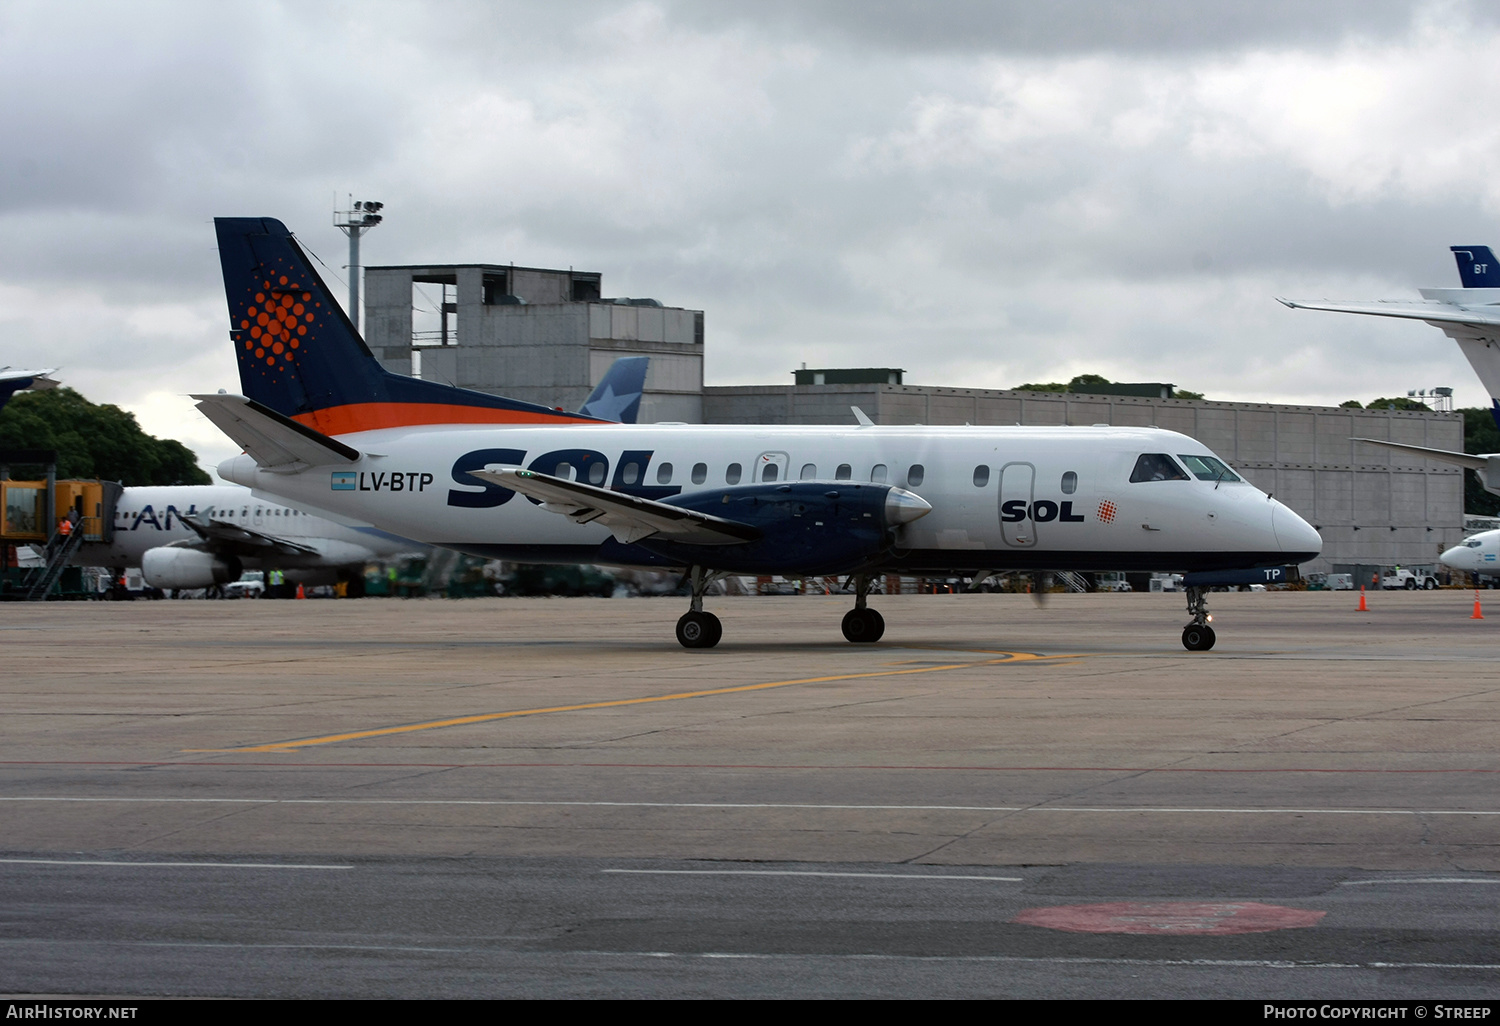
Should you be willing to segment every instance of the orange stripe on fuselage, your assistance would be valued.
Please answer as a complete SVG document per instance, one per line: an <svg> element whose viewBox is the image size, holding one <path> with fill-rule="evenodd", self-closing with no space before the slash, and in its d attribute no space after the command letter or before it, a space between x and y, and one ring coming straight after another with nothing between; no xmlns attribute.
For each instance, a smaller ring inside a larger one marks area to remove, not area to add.
<svg viewBox="0 0 1500 1026"><path fill-rule="evenodd" d="M294 415L293 420L327 435L335 436L350 433L390 428L448 424L543 424L560 426L570 424L607 423L590 417L559 412L553 415L521 410L511 410L459 405L412 403L357 403Z"/></svg>

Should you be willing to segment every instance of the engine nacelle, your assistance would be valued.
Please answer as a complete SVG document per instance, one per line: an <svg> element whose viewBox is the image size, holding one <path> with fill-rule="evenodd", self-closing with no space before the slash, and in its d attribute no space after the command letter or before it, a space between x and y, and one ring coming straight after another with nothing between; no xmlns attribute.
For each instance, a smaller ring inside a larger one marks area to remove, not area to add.
<svg viewBox="0 0 1500 1026"><path fill-rule="evenodd" d="M805 481L724 487L678 495L662 501L758 528L763 536L754 542L722 545L693 545L654 536L636 543L641 547L685 565L701 565L735 573L803 575L833 575L853 572L876 562L894 543L894 529L931 511L930 505L913 493L895 486L838 481Z"/></svg>
<svg viewBox="0 0 1500 1026"><path fill-rule="evenodd" d="M222 556L196 549L172 546L163 546L148 550L142 557L142 574L146 582L154 588L171 589L182 588L186 589L210 587L238 580L243 572L240 560L233 556Z"/></svg>

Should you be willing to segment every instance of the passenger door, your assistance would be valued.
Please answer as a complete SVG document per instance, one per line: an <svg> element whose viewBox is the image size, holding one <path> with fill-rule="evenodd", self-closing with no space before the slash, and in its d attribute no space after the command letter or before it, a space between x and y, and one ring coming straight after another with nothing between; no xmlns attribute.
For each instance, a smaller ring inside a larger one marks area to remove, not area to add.
<svg viewBox="0 0 1500 1026"><path fill-rule="evenodd" d="M1036 527L1029 515L1034 496L1035 482L1035 465L1025 462L1011 462L1002 466L999 488L999 514L1002 539L1008 546L1029 548L1036 546Z"/></svg>

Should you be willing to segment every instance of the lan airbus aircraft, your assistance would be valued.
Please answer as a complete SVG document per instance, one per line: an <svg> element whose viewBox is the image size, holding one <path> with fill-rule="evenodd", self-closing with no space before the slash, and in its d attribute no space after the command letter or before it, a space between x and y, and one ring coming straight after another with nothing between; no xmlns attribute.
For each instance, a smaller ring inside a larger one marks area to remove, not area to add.
<svg viewBox="0 0 1500 1026"><path fill-rule="evenodd" d="M1215 643L1204 594L1210 585L1284 579L1285 566L1316 558L1320 535L1296 513L1246 482L1201 443L1173 431L1106 427L877 427L864 418L850 428L620 424L387 373L380 367L284 225L272 218L215 220L243 395L195 395L201 411L245 451L220 465L219 475L268 497L375 525L391 533L483 556L533 562L588 563L686 570L692 585L690 608L677 623L677 638L686 648L712 647L723 634L719 619L702 609L706 584L723 574L849 575L856 597L841 626L848 641L875 642L885 629L882 617L866 603L872 582L880 574L971 575L1003 570L1184 571L1191 620L1182 632L1185 648L1205 651Z"/></svg>

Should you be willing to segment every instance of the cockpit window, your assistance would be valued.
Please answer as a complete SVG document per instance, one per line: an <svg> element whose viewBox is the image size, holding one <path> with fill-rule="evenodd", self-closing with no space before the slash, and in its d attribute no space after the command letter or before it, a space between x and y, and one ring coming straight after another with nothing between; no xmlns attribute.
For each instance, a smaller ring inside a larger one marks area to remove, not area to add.
<svg viewBox="0 0 1500 1026"><path fill-rule="evenodd" d="M1131 483L1171 480L1189 480L1188 476L1167 454L1142 454L1138 458L1130 478Z"/></svg>
<svg viewBox="0 0 1500 1026"><path fill-rule="evenodd" d="M1482 541L1476 538L1472 538L1465 541L1464 546L1477 549L1482 547Z"/></svg>
<svg viewBox="0 0 1500 1026"><path fill-rule="evenodd" d="M1179 454L1179 458L1192 474L1200 480L1219 482L1236 482L1241 479L1221 461L1211 456Z"/></svg>

